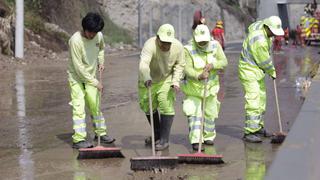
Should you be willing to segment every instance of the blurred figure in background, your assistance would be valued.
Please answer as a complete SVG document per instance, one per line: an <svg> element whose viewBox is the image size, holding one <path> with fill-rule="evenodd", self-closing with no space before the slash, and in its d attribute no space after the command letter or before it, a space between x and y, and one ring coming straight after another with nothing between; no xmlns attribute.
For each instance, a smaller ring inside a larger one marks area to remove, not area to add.
<svg viewBox="0 0 320 180"><path fill-rule="evenodd" d="M192 30L196 30L194 29L198 26L197 25L201 24L205 24L206 23L205 19L202 14L201 10L197 10L196 12L195 10L193 23Z"/></svg>
<svg viewBox="0 0 320 180"><path fill-rule="evenodd" d="M281 42L283 37L281 36L275 36L274 40L273 41L273 52L279 52L281 49L282 43Z"/></svg>
<svg viewBox="0 0 320 180"><path fill-rule="evenodd" d="M213 38L218 41L223 49L223 50L225 49L224 42L224 33L223 22L220 20L218 20L214 29L212 29L211 33Z"/></svg>
<svg viewBox="0 0 320 180"><path fill-rule="evenodd" d="M287 45L289 44L289 29L287 26L284 31L284 37L286 46Z"/></svg>

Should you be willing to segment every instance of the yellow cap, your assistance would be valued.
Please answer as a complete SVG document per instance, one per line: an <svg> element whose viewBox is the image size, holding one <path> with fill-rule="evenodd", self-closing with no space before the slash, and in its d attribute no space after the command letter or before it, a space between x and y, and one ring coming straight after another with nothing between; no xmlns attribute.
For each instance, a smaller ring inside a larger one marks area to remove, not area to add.
<svg viewBox="0 0 320 180"><path fill-rule="evenodd" d="M173 42L175 38L175 34L174 27L170 24L164 24L160 26L158 30L157 34L159 37L161 41L166 42L171 42L171 43Z"/></svg>
<svg viewBox="0 0 320 180"><path fill-rule="evenodd" d="M210 41L211 38L209 29L208 28L206 25L200 24L202 25L198 25L194 31L193 33L195 41L197 42Z"/></svg>

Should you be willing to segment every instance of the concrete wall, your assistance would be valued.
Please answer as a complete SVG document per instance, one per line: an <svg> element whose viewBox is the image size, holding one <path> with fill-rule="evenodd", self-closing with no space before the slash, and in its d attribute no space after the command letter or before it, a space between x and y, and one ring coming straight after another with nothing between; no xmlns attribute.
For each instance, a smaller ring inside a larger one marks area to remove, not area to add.
<svg viewBox="0 0 320 180"><path fill-rule="evenodd" d="M285 3L288 1L284 0L260 0L258 4L258 20L263 19L273 15L278 15L278 10L277 3Z"/></svg>
<svg viewBox="0 0 320 180"><path fill-rule="evenodd" d="M304 15L305 15L304 12L304 8L305 4L289 4L288 7L288 12L290 20L289 22L290 26L291 29L295 29L295 28L300 22L300 17Z"/></svg>

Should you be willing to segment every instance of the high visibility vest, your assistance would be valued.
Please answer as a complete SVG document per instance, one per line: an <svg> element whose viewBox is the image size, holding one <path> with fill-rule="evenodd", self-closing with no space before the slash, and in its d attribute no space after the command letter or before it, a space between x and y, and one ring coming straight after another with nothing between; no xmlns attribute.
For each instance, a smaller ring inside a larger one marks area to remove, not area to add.
<svg viewBox="0 0 320 180"><path fill-rule="evenodd" d="M260 80L265 77L265 73L267 73L271 76L276 77L275 69L273 65L272 58L270 57L270 53L272 41L271 38L268 38L265 31L263 29L261 30L253 31L249 33L247 37L243 43L243 47L241 52L239 64L239 75L240 79L249 80Z"/></svg>
<svg viewBox="0 0 320 180"><path fill-rule="evenodd" d="M206 53L205 52L201 52L197 49L195 44L189 44L185 46L185 48L189 53L193 61L193 65L194 69L198 74L202 73L205 66L210 63L214 65L215 58L215 54L217 50L217 44L220 42L214 41L210 41L208 46L209 46L210 51ZM182 87L183 92L187 95L189 95L201 97L203 96L204 85L203 81L195 80L187 77L186 82ZM217 73L217 70L213 69L210 72L210 73L207 86L208 90L207 97L211 94L213 94L213 95L217 93L219 89L219 81Z"/></svg>
<svg viewBox="0 0 320 180"><path fill-rule="evenodd" d="M263 26L263 21L258 21L253 23L248 27L248 31L250 34L250 32L258 30L261 30Z"/></svg>
<svg viewBox="0 0 320 180"><path fill-rule="evenodd" d="M319 21L313 17L307 17L303 22L302 20L303 30L303 34L307 37L309 37L310 36L312 32L312 28L318 28Z"/></svg>

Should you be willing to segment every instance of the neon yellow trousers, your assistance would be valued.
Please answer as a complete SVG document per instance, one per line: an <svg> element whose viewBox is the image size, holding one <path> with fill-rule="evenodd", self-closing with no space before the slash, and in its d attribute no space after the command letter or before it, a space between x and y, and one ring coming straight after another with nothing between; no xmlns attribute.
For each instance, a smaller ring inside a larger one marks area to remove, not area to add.
<svg viewBox="0 0 320 180"><path fill-rule="evenodd" d="M72 111L73 115L72 117L73 121L73 127L74 133L72 137L74 143L85 140L87 135L86 129L86 125L85 118L86 120L85 108L86 104L90 112L94 127L95 134L102 136L107 134L107 129L103 115L100 109L100 97L99 92L96 87L87 84L75 82L69 82L71 94Z"/></svg>
<svg viewBox="0 0 320 180"><path fill-rule="evenodd" d="M201 110L202 98L196 96L192 96L188 95L184 100L183 103L183 110L184 114L188 117L189 131L189 140L191 144L198 143L199 143L201 126L202 108ZM217 95L211 95L210 93L210 95L206 97L205 117L204 122L204 128L202 136L204 141L209 140L214 140L216 136L215 124L215 120L218 116L218 115L220 108L220 103L217 99Z"/></svg>
<svg viewBox="0 0 320 180"><path fill-rule="evenodd" d="M245 94L245 126L244 128L245 134L255 133L264 127L264 116L266 108L266 92L265 81L266 80L262 79L258 81L253 81L241 80L241 82L243 86Z"/></svg>
<svg viewBox="0 0 320 180"><path fill-rule="evenodd" d="M164 81L157 83L153 83L151 87L152 104L153 110L154 112L157 108L159 110L160 114L165 115L173 115L175 114L174 105L175 99L175 95L174 91L171 87L170 88L171 84L172 83ZM144 84L140 82L138 86L139 99L139 103L141 110L147 114L149 114L149 105L148 94L148 90L144 85Z"/></svg>

